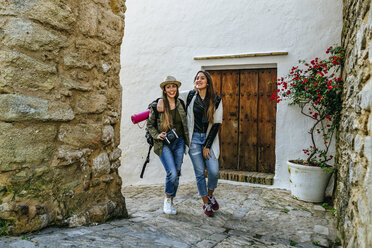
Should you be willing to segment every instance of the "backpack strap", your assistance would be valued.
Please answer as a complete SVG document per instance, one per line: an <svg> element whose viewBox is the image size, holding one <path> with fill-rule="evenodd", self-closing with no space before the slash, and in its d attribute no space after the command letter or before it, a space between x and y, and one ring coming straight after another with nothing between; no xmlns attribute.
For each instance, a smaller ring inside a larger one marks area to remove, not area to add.
<svg viewBox="0 0 372 248"><path fill-rule="evenodd" d="M219 104L221 101L221 97L217 94L216 93L216 97L215 101L216 99L215 108L217 109L219 105Z"/></svg>
<svg viewBox="0 0 372 248"><path fill-rule="evenodd" d="M186 110L188 108L189 104L190 104L192 99L196 93L196 91L194 90L190 90L187 96ZM217 93L216 95L216 99L215 108L217 109L219 105L220 101L221 103L221 98Z"/></svg>
<svg viewBox="0 0 372 248"><path fill-rule="evenodd" d="M195 90L191 90L191 92L190 90L187 96L186 109L186 111L188 107L191 102L192 99L196 93L196 92Z"/></svg>
<svg viewBox="0 0 372 248"><path fill-rule="evenodd" d="M179 98L177 99L179 99L182 106L185 111L186 113L187 111L187 109L183 100Z"/></svg>
<svg viewBox="0 0 372 248"><path fill-rule="evenodd" d="M155 114L156 119L158 119L158 116L159 114L157 110L157 104L159 100L160 99L162 98L158 98L152 102L148 105L148 109L152 108Z"/></svg>

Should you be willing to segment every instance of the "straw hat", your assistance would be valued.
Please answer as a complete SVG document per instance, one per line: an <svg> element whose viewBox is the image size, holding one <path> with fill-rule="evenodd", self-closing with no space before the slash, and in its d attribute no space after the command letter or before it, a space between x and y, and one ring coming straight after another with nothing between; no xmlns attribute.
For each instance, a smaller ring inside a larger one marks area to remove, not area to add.
<svg viewBox="0 0 372 248"><path fill-rule="evenodd" d="M165 85L172 83L177 85L178 89L181 85L181 82L177 81L175 77L171 76L167 76L164 81L160 84L160 88L163 89Z"/></svg>

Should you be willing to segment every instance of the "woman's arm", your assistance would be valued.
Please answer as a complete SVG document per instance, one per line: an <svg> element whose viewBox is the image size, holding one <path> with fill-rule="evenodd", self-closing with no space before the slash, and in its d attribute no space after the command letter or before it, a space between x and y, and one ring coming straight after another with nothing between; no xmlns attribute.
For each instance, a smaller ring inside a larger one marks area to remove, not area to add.
<svg viewBox="0 0 372 248"><path fill-rule="evenodd" d="M214 123L218 123L222 124L223 116L223 105L222 100L220 97L220 102L215 112L214 117Z"/></svg>
<svg viewBox="0 0 372 248"><path fill-rule="evenodd" d="M217 134L221 125L221 123L217 123L213 124L209 133L206 140L205 145L204 147L210 149Z"/></svg>
<svg viewBox="0 0 372 248"><path fill-rule="evenodd" d="M152 137L155 139L157 138L157 137L160 133L157 127L157 121L155 112L152 106L150 109L150 111L149 118L147 122L147 129Z"/></svg>
<svg viewBox="0 0 372 248"><path fill-rule="evenodd" d="M184 91L180 91L179 94L179 98L183 100L185 103L186 104L188 94L190 91L191 90L188 90Z"/></svg>
<svg viewBox="0 0 372 248"><path fill-rule="evenodd" d="M152 137L154 138L152 139L163 140L164 140L166 136L166 132L160 132L157 126L157 121L155 112L152 106L150 109L149 121L148 119L147 124L147 129ZM158 115L159 117L159 112Z"/></svg>
<svg viewBox="0 0 372 248"><path fill-rule="evenodd" d="M223 116L223 112L222 99L221 99L219 104L215 112L214 117L214 123L211 128L207 137L204 147L203 151L203 155L205 159L209 159L210 155L210 149L222 123Z"/></svg>

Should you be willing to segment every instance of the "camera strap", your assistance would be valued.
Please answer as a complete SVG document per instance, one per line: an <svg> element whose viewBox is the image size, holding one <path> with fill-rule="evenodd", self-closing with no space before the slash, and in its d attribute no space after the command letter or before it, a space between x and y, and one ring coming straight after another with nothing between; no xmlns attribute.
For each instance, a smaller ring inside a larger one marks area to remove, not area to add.
<svg viewBox="0 0 372 248"><path fill-rule="evenodd" d="M140 178L143 178L144 172L146 167L150 160L149 161L150 157L150 153L153 146L151 145L150 144L147 156L144 164L142 168L141 175L140 173Z"/></svg>

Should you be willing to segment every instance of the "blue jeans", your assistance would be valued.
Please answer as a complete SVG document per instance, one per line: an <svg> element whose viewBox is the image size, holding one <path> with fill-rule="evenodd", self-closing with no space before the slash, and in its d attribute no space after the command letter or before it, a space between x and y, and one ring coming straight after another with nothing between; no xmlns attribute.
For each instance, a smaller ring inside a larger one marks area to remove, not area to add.
<svg viewBox="0 0 372 248"><path fill-rule="evenodd" d="M184 153L185 149L185 145L184 141L182 137L181 137L176 140L170 145L163 144L162 154L160 158L166 172L165 185L165 194L169 195L171 198L175 198L179 183L179 178L181 170L181 166L183 162Z"/></svg>
<svg viewBox="0 0 372 248"><path fill-rule="evenodd" d="M208 190L214 190L217 186L219 175L219 165L218 160L215 155L212 149L209 150L212 156L208 160L204 159L202 152L207 138L205 133L194 133L191 142L189 154L192 161L196 179L196 182L200 197L201 196L207 196L207 190L205 174L205 165L208 173Z"/></svg>

